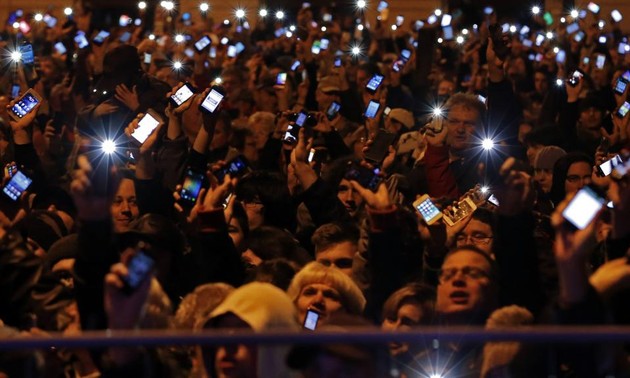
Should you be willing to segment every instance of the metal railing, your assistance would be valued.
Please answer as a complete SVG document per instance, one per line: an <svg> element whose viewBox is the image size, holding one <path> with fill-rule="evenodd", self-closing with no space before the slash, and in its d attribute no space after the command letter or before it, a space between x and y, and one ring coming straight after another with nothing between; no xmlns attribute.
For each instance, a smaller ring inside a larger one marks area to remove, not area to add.
<svg viewBox="0 0 630 378"><path fill-rule="evenodd" d="M529 343L588 343L599 342L603 343L630 342L630 326L533 326L525 327L487 330L481 327L420 327L410 331L398 332L385 332L371 328L354 328L347 332L333 332L324 330L315 332L276 332L256 333L240 330L205 330L199 331L147 330L87 331L77 335L62 335L58 333L52 333L47 336L34 336L0 339L0 350L17 349L64 348L83 348L125 346L143 346L152 347L168 345L221 345L242 343L249 344L318 344L337 343L350 344L354 343L367 344L385 343L394 341L410 343L437 339L441 342L456 342L481 343L489 341L517 341Z"/></svg>

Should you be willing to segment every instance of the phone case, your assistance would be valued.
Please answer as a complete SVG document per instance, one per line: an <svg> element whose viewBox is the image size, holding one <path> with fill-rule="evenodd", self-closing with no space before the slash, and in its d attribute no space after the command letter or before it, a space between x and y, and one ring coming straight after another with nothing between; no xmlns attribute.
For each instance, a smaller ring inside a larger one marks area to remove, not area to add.
<svg viewBox="0 0 630 378"><path fill-rule="evenodd" d="M414 201L413 205L414 209L419 212L425 221L429 226L433 224L443 217L443 213L441 212L440 212L435 216L428 220L425 218L423 213L419 207L420 206L432 206L435 207L435 206L431 201L431 205L426 205L428 204L422 205L427 199L431 200L428 194L425 194L415 201ZM430 209L427 207L427 211L428 210Z"/></svg>
<svg viewBox="0 0 630 378"><path fill-rule="evenodd" d="M467 197L458 202L455 209L448 213L443 211L443 218L445 223L449 226L453 226L464 218L468 215L475 211L477 207L473 201Z"/></svg>

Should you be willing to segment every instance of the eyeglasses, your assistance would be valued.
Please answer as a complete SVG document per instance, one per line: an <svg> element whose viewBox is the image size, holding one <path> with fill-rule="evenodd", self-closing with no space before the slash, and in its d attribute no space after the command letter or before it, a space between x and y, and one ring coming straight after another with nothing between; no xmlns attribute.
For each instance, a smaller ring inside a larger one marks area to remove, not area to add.
<svg viewBox="0 0 630 378"><path fill-rule="evenodd" d="M469 278L474 279L489 278L490 274L479 268L467 266L462 268L449 268L440 270L439 275L439 280L440 284L443 284L449 282L454 279L458 272L461 272L463 276Z"/></svg>
<svg viewBox="0 0 630 378"><path fill-rule="evenodd" d="M470 239L471 240L473 244L481 244L486 245L494 238L491 236L489 236L482 233L477 233L477 232L470 235L469 235L461 233L456 236L456 239L457 243L464 243Z"/></svg>

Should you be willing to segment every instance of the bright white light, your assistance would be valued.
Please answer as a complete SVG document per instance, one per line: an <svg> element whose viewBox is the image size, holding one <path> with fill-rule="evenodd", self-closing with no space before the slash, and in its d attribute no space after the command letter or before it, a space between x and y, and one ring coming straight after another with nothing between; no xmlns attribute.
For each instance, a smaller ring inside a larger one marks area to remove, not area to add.
<svg viewBox="0 0 630 378"><path fill-rule="evenodd" d="M532 14L536 15L540 14L540 12L541 10L539 6L533 6L531 10Z"/></svg>
<svg viewBox="0 0 630 378"><path fill-rule="evenodd" d="M355 56L360 54L361 52L361 48L359 46L355 46L351 48L351 51L352 55L356 55Z"/></svg>
<svg viewBox="0 0 630 378"><path fill-rule="evenodd" d="M173 10L175 6L173 1L162 1L160 4L164 9L168 11L172 11Z"/></svg>
<svg viewBox="0 0 630 378"><path fill-rule="evenodd" d="M267 10L263 8L264 9L260 9L259 14L260 17L266 17L268 15L268 11Z"/></svg>
<svg viewBox="0 0 630 378"><path fill-rule="evenodd" d="M579 17L579 10L575 9L574 9L570 11L570 16L575 19Z"/></svg>
<svg viewBox="0 0 630 378"><path fill-rule="evenodd" d="M22 56L21 52L17 51L13 51L12 53L11 51L11 60L13 60L15 62L19 62L21 60Z"/></svg>
<svg viewBox="0 0 630 378"><path fill-rule="evenodd" d="M559 51L559 47L554 47L553 50L554 54L557 54Z"/></svg>
<svg viewBox="0 0 630 378"><path fill-rule="evenodd" d="M487 138L482 141L482 148L486 150L490 150L493 149L494 145L494 143L491 139Z"/></svg>
<svg viewBox="0 0 630 378"><path fill-rule="evenodd" d="M625 45L624 48L625 52L630 52L630 45Z"/></svg>
<svg viewBox="0 0 630 378"><path fill-rule="evenodd" d="M443 40L440 36L440 38L438 38L437 42L440 44L444 43L443 42Z"/></svg>
<svg viewBox="0 0 630 378"><path fill-rule="evenodd" d="M442 108L438 107L435 107L432 112L434 116L439 117L441 117L443 114L443 112Z"/></svg>
<svg viewBox="0 0 630 378"><path fill-rule="evenodd" d="M107 154L111 154L115 152L116 148L116 145L114 141L110 140L104 140L102 144L102 151Z"/></svg>
<svg viewBox="0 0 630 378"><path fill-rule="evenodd" d="M34 20L38 22L42 21L43 19L43 15L40 13L38 13L34 15Z"/></svg>
<svg viewBox="0 0 630 378"><path fill-rule="evenodd" d="M14 29L18 29L20 27L20 23L16 21L16 23L15 21L12 25Z"/></svg>
<svg viewBox="0 0 630 378"><path fill-rule="evenodd" d="M559 78L557 79L556 80L556 84L558 87L562 87L564 84L563 80Z"/></svg>
<svg viewBox="0 0 630 378"><path fill-rule="evenodd" d="M218 78L215 78L214 82L216 83L214 84L220 84L222 83L222 79L220 77L216 77Z"/></svg>
<svg viewBox="0 0 630 378"><path fill-rule="evenodd" d="M464 42L465 41L463 36L457 36L456 41L459 44L463 44Z"/></svg>
<svg viewBox="0 0 630 378"><path fill-rule="evenodd" d="M358 0L356 4L357 8L362 9L366 7L366 1L364 0Z"/></svg>
<svg viewBox="0 0 630 378"><path fill-rule="evenodd" d="M275 15L276 19L280 20L283 19L285 15L283 11L277 11Z"/></svg>
<svg viewBox="0 0 630 378"><path fill-rule="evenodd" d="M150 34L148 38L150 39L148 40L152 40L152 41L156 39L154 38L156 38L154 34Z"/></svg>
<svg viewBox="0 0 630 378"><path fill-rule="evenodd" d="M432 378L444 378L439 374L433 374L429 377Z"/></svg>
<svg viewBox="0 0 630 378"><path fill-rule="evenodd" d="M489 191L489 187L485 186L482 186L480 189L481 192L485 194L486 193Z"/></svg>
<svg viewBox="0 0 630 378"><path fill-rule="evenodd" d="M293 35L294 34L290 31L287 31L285 34L287 38L291 38Z"/></svg>
<svg viewBox="0 0 630 378"><path fill-rule="evenodd" d="M462 29L462 34L464 35L468 35L469 31L468 29Z"/></svg>
<svg viewBox="0 0 630 378"><path fill-rule="evenodd" d="M236 18L240 19L245 17L245 11L242 9L237 9L235 12L235 14Z"/></svg>
<svg viewBox="0 0 630 378"><path fill-rule="evenodd" d="M561 23L566 23L566 18L565 17L561 17L560 20Z"/></svg>
<svg viewBox="0 0 630 378"><path fill-rule="evenodd" d="M147 5L145 1L141 1L139 2L138 3L138 8L142 10L146 9Z"/></svg>
<svg viewBox="0 0 630 378"><path fill-rule="evenodd" d="M322 26L321 29L322 32L326 32L327 29L326 26Z"/></svg>
<svg viewBox="0 0 630 378"><path fill-rule="evenodd" d="M392 31L396 31L397 29L397 25L391 25L391 27Z"/></svg>
<svg viewBox="0 0 630 378"><path fill-rule="evenodd" d="M605 22L603 20L599 20L601 21L598 21L598 25L600 29L603 29L605 25Z"/></svg>
<svg viewBox="0 0 630 378"><path fill-rule="evenodd" d="M296 30L296 26L295 25L291 25L289 28L290 31L293 32Z"/></svg>
<svg viewBox="0 0 630 378"><path fill-rule="evenodd" d="M201 12L207 12L209 9L209 4L204 2L199 5L199 8Z"/></svg>
<svg viewBox="0 0 630 378"><path fill-rule="evenodd" d="M180 34L176 34L178 35L175 35L174 39L176 43L182 43L186 40L185 39L184 35Z"/></svg>
<svg viewBox="0 0 630 378"><path fill-rule="evenodd" d="M364 26L362 24L358 24L360 25L357 25L357 29L360 31L363 31L364 30Z"/></svg>
<svg viewBox="0 0 630 378"><path fill-rule="evenodd" d="M550 40L553 39L554 35L553 32L550 31L546 33L546 38Z"/></svg>
<svg viewBox="0 0 630 378"><path fill-rule="evenodd" d="M517 27L515 25L511 25L509 28L510 33L515 33L517 31Z"/></svg>
<svg viewBox="0 0 630 378"><path fill-rule="evenodd" d="M230 23L231 22L227 19L224 19L223 24L225 25L229 25Z"/></svg>
<svg viewBox="0 0 630 378"><path fill-rule="evenodd" d="M175 61L173 64L173 69L178 70L180 70L183 66L183 64L179 61Z"/></svg>
<svg viewBox="0 0 630 378"><path fill-rule="evenodd" d="M68 16L72 15L73 11L72 8L68 7L67 6L64 10L64 14L67 16Z"/></svg>
<svg viewBox="0 0 630 378"><path fill-rule="evenodd" d="M436 9L434 12L435 16L440 17L442 14L442 10L440 9Z"/></svg>
<svg viewBox="0 0 630 378"><path fill-rule="evenodd" d="M229 41L230 40L226 37L223 37L220 42L222 43L220 44L226 45Z"/></svg>

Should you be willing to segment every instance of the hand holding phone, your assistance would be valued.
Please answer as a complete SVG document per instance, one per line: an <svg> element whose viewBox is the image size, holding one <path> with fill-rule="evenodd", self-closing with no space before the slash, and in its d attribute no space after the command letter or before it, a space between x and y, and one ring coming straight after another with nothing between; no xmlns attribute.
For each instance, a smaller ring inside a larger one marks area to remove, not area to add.
<svg viewBox="0 0 630 378"><path fill-rule="evenodd" d="M42 101L41 97L34 89L30 89L23 94L20 98L14 101L9 110L9 114L15 121L19 121L31 114L33 118L35 116L30 113L35 113Z"/></svg>
<svg viewBox="0 0 630 378"><path fill-rule="evenodd" d="M135 141L141 145L143 145L156 128L162 123L162 118L152 109L148 109L147 111L137 123L137 127L132 131L130 135Z"/></svg>
<svg viewBox="0 0 630 378"><path fill-rule="evenodd" d="M182 105L193 97L195 90L190 83L184 83L175 93L170 96L170 102L173 107L176 108Z"/></svg>
<svg viewBox="0 0 630 378"><path fill-rule="evenodd" d="M316 328L320 317L319 313L309 309L306 314L303 326L305 330L306 329L311 331L315 331Z"/></svg>
<svg viewBox="0 0 630 378"><path fill-rule="evenodd" d="M179 202L182 206L186 207L190 207L194 206L201 190L205 185L207 181L204 173L196 171L190 168L188 168L185 174L184 180L179 194L180 198Z"/></svg>
<svg viewBox="0 0 630 378"><path fill-rule="evenodd" d="M444 216L437 207L433 203L427 193L419 198L413 203L413 207L418 211L424 220L428 225L432 225Z"/></svg>
<svg viewBox="0 0 630 378"><path fill-rule="evenodd" d="M395 141L397 134L391 133L381 130L374 138L364 154L365 160L371 163L376 165L380 165L383 161L389 152L389 147L393 145L394 139Z"/></svg>
<svg viewBox="0 0 630 378"><path fill-rule="evenodd" d="M225 95L223 90L221 87L214 85L210 90L200 105L200 110L207 114L211 114L214 113L222 101Z"/></svg>
<svg viewBox="0 0 630 378"><path fill-rule="evenodd" d="M154 259L149 256L144 250L138 249L130 259L127 264L128 274L123 279L125 285L122 290L127 294L132 294L151 273L155 264Z"/></svg>
<svg viewBox="0 0 630 378"><path fill-rule="evenodd" d="M591 223L605 203L605 200L590 187L586 186L579 190L563 211L562 215L567 221L578 229L583 230Z"/></svg>

